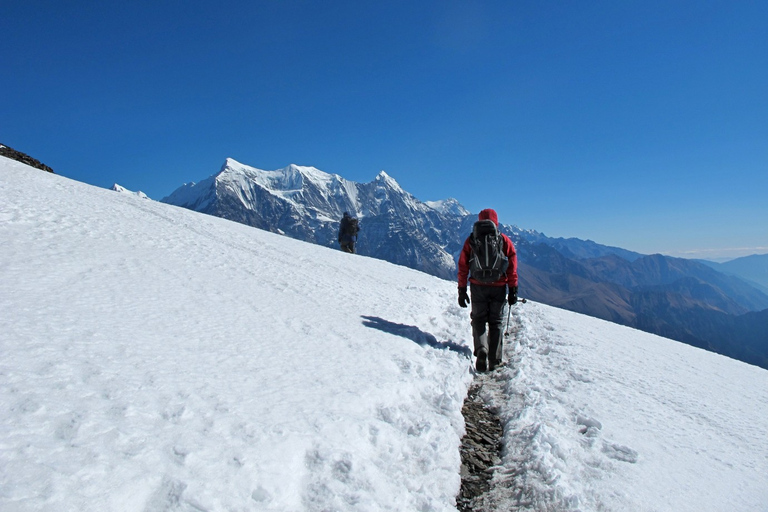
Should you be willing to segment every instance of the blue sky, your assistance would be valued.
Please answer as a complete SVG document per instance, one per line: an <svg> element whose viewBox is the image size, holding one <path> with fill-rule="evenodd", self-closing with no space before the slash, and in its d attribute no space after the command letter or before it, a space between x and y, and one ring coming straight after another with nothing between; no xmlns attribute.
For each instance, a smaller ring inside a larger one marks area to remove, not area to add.
<svg viewBox="0 0 768 512"><path fill-rule="evenodd" d="M310 165L355 181L368 182L383 169L420 200L456 198L472 211L493 206L503 222L557 236L577 237L647 253L720 258L768 251L768 1L387 1L53 1L5 2L0 23L2 73L0 80L0 141L39 159L64 176L107 188L115 182L159 200L185 182L199 181L218 171L227 156L262 169L279 169L291 163Z"/></svg>

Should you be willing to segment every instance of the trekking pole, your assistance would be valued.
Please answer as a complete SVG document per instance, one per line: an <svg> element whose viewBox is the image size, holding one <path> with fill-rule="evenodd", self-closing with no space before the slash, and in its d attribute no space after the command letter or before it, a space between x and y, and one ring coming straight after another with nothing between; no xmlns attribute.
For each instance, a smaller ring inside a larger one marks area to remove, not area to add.
<svg viewBox="0 0 768 512"><path fill-rule="evenodd" d="M508 314L504 336L507 337L510 335L509 328L511 309L511 305L508 305ZM523 298L519 298L517 303L523 303L523 304L527 303L527 299Z"/></svg>

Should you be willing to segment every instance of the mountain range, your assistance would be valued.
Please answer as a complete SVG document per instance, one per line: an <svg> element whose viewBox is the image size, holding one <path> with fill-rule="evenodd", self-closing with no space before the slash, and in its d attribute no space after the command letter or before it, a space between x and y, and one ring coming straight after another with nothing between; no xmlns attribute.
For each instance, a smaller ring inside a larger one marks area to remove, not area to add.
<svg viewBox="0 0 768 512"><path fill-rule="evenodd" d="M644 330L768 368L768 295L754 284L700 262L660 255L645 255L587 240L551 238L539 232L501 223L500 230L511 237L518 251L521 295L544 303ZM198 183L186 183L161 201L328 247L335 247L339 220L345 211L362 220L357 252L451 280L455 279L458 254L477 217L453 199L425 203L401 188L396 181L382 170L371 183L357 183L312 167L293 165L274 171L265 171L228 158L218 173Z"/></svg>
<svg viewBox="0 0 768 512"><path fill-rule="evenodd" d="M759 255L755 254L748 256L742 257L722 263L711 262L703 260L703 263L723 273L734 275L746 280L752 284L757 286L763 292L768 293L768 254Z"/></svg>

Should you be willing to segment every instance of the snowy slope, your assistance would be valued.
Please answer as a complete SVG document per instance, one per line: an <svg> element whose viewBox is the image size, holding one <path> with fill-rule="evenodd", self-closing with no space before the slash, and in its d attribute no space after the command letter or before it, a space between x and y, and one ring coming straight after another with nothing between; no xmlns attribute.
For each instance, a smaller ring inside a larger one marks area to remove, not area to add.
<svg viewBox="0 0 768 512"><path fill-rule="evenodd" d="M149 199L149 197L141 191L131 191L120 185L115 183L112 188L112 190L120 193L132 195L144 199Z"/></svg>
<svg viewBox="0 0 768 512"><path fill-rule="evenodd" d="M501 410L505 433L504 465L496 474L497 489L490 503L522 505L524 510L696 511L768 511L768 371L657 336L540 304L528 304L516 318L515 346L510 367L486 379L485 396Z"/></svg>
<svg viewBox="0 0 768 512"><path fill-rule="evenodd" d="M104 511L207 510L452 510L459 487L459 442L464 426L459 410L470 379L468 314L455 304L455 284L378 260L350 255L187 210L89 186L0 159L0 510ZM531 303L515 307L513 340L506 347L511 366L482 378L487 399L498 408L505 426L505 453L487 509L517 510L765 511L768 497L768 372L668 340L587 317Z"/></svg>
<svg viewBox="0 0 768 512"><path fill-rule="evenodd" d="M450 510L460 483L458 445L463 426L460 410L469 377L465 349L450 344L461 340L467 329L454 310L452 285L416 271L311 245L209 216L92 187L3 160L0 172L0 279L4 285L0 299L2 472L0 510L243 510Z"/></svg>

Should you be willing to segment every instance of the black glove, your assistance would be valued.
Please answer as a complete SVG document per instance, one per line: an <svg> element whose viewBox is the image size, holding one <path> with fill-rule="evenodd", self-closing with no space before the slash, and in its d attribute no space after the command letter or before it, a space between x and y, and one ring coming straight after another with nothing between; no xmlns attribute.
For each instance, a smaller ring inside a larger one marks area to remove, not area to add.
<svg viewBox="0 0 768 512"><path fill-rule="evenodd" d="M516 286L510 286L509 289L508 303L510 306L517 303L518 301L518 297L517 295L518 291L518 287Z"/></svg>
<svg viewBox="0 0 768 512"><path fill-rule="evenodd" d="M470 301L470 299L467 293L467 288L465 287L459 287L458 290L458 302L460 307L465 308L467 307L467 305Z"/></svg>

